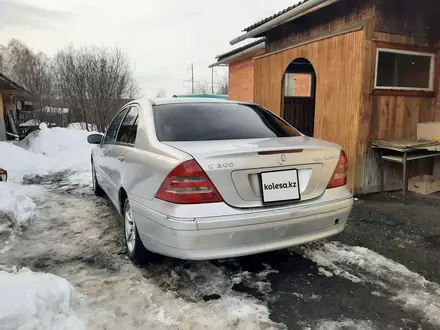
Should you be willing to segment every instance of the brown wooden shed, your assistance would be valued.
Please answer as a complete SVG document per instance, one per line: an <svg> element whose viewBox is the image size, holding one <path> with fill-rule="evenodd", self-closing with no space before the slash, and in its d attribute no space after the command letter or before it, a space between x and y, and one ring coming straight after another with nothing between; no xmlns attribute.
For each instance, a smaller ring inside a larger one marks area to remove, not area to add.
<svg viewBox="0 0 440 330"><path fill-rule="evenodd" d="M440 105L436 99L439 91L440 53L440 0L306 0L290 7L245 29L244 34L231 41L231 45L250 38L265 38L265 53L253 58L252 74L253 96L252 100L281 115L300 130L311 136L341 144L349 157L349 187L357 193L379 192L378 154L371 148L371 141L378 139L416 139L418 122L440 121ZM385 174L385 189L401 188L401 168L390 166ZM416 162L412 169L414 173L419 171L421 166L433 166ZM302 83L300 88L294 84Z"/></svg>

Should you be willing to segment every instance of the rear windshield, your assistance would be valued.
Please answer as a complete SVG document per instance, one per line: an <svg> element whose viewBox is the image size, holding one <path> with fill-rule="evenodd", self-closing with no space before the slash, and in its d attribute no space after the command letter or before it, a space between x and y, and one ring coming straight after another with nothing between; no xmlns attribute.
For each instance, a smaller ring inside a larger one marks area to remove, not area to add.
<svg viewBox="0 0 440 330"><path fill-rule="evenodd" d="M228 103L182 103L178 104L172 104L158 105L153 107L154 117L157 136L160 141L198 141L221 140L262 138L285 137L300 136L301 134L295 129L264 108L255 105L251 105Z"/></svg>

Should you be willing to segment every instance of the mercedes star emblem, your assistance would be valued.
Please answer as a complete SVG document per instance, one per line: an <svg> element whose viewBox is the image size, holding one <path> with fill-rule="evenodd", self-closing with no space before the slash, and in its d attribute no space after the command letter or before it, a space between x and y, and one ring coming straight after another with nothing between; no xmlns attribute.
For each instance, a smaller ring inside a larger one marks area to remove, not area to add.
<svg viewBox="0 0 440 330"><path fill-rule="evenodd" d="M277 160L280 165L286 164L285 163L287 159L286 155L284 154L280 154L279 156L278 154Z"/></svg>

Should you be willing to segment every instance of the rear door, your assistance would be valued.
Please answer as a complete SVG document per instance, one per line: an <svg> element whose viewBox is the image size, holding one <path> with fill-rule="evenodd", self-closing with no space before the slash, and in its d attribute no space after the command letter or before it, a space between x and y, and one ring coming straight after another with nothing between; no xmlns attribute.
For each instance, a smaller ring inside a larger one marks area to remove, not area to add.
<svg viewBox="0 0 440 330"><path fill-rule="evenodd" d="M336 145L304 136L283 120L264 108L250 104L222 103L194 103L192 104L170 104L155 107L154 111L156 131L159 140L191 155L205 171L225 201L232 206L243 208L250 208L309 200L320 196L325 190L339 159L341 149Z"/></svg>

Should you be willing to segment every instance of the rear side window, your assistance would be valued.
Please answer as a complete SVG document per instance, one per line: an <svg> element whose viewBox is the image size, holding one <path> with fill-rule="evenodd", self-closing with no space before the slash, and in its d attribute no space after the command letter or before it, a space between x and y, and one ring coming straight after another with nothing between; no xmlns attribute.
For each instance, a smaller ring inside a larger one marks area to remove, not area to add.
<svg viewBox="0 0 440 330"><path fill-rule="evenodd" d="M129 111L125 117L120 127L117 139L117 142L132 144L134 144L134 141L130 135L134 125L138 116L138 108L133 106ZM137 129L137 124L136 126L136 131ZM134 134L134 138L135 140L135 136Z"/></svg>
<svg viewBox="0 0 440 330"><path fill-rule="evenodd" d="M172 104L158 105L153 107L155 125L157 136L160 141L198 141L219 140L242 139L283 137L301 136L299 132L269 111L259 106L230 103L183 103L179 104Z"/></svg>

